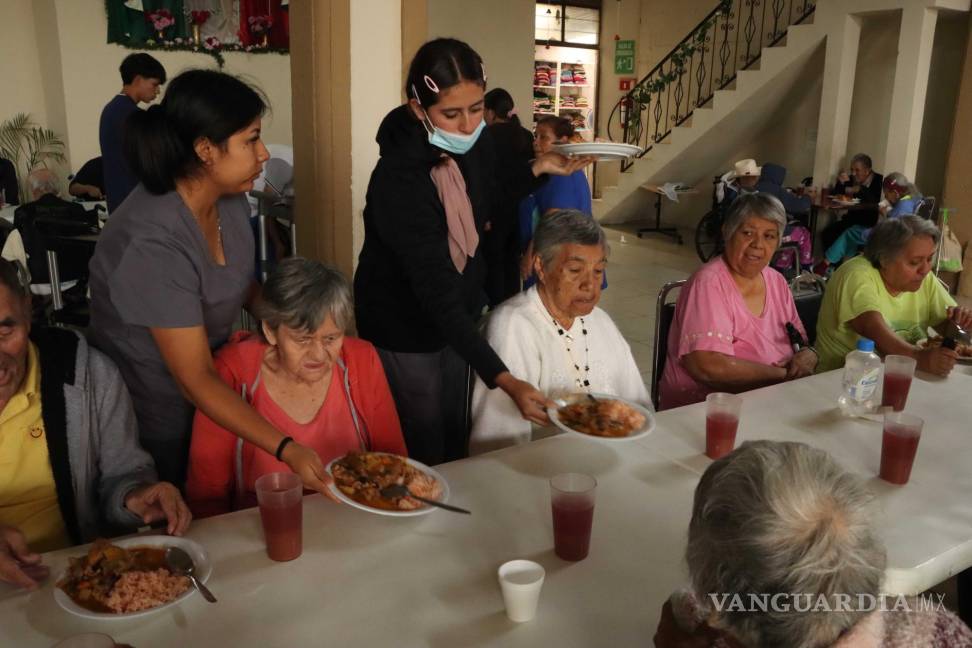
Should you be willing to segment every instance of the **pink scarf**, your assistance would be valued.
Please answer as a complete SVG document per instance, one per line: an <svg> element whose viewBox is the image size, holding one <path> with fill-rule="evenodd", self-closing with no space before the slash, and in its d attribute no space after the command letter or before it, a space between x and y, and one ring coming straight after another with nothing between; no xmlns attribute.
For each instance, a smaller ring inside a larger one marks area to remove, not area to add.
<svg viewBox="0 0 972 648"><path fill-rule="evenodd" d="M471 202L467 193L466 184L455 160L448 156L442 156L445 160L432 168L430 174L446 213L450 256L458 272L462 273L469 257L474 255L479 242L479 237L475 224Z"/></svg>

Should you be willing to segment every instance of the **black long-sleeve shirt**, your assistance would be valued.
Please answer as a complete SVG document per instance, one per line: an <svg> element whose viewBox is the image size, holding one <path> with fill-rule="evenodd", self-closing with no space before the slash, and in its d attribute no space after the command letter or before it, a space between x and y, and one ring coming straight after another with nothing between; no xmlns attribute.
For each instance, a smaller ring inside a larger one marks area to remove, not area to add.
<svg viewBox="0 0 972 648"><path fill-rule="evenodd" d="M365 237L354 282L356 319L359 334L380 348L395 352L428 353L450 346L469 363L487 385L494 386L496 377L507 368L480 332L476 322L486 302L484 288L486 269L481 243L460 274L454 266L449 253L445 211L429 173L443 152L428 143L425 128L410 114L407 105L392 110L383 121L377 135L381 156L369 182L364 213ZM464 177L481 241L492 207L495 156L488 128L466 155L453 155ZM510 179L509 193L524 196L538 183L526 162Z"/></svg>
<svg viewBox="0 0 972 648"><path fill-rule="evenodd" d="M876 172L872 171L869 184L863 185L859 184L853 176L848 183L837 182L833 190L834 195L840 195L845 193L846 188L856 186L860 188L851 196L860 199L861 207L849 209L844 219L852 224L861 225L867 227L874 227L879 217L879 212L876 205L882 200L883 184L883 176Z"/></svg>

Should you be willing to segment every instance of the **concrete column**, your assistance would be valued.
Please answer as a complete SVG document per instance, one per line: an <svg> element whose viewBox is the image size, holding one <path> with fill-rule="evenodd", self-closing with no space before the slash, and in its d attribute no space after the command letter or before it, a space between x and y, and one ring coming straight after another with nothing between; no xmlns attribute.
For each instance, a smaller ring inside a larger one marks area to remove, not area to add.
<svg viewBox="0 0 972 648"><path fill-rule="evenodd" d="M902 17L892 96L888 136L884 164L884 172L899 171L913 180L917 168L918 156L937 17L937 10L915 4L905 4Z"/></svg>
<svg viewBox="0 0 972 648"><path fill-rule="evenodd" d="M308 0L291 4L291 77L293 92L293 117L297 239L299 254L334 264L351 277L363 239L363 214L367 184L379 156L375 137L383 115L401 103L402 12L400 2L392 0Z"/></svg>
<svg viewBox="0 0 972 648"><path fill-rule="evenodd" d="M861 27L860 17L846 14L839 3L821 4L817 6L819 15L814 19L832 25L827 31L828 35L826 45L822 92L813 175L815 184L820 187L831 182L846 151L854 87Z"/></svg>

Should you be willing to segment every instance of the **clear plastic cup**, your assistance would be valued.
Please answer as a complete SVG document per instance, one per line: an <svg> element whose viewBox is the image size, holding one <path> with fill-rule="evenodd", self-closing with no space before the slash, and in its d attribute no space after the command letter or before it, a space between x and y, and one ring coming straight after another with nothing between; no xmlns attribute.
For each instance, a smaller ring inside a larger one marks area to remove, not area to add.
<svg viewBox="0 0 972 648"><path fill-rule="evenodd" d="M705 453L709 458L716 460L730 453L734 449L742 401L741 397L727 393L716 392L709 394L706 398L706 448Z"/></svg>
<svg viewBox="0 0 972 648"><path fill-rule="evenodd" d="M884 378L882 396L882 406L891 406L895 412L904 411L916 367L916 359L907 356L895 355L889 355L885 357Z"/></svg>
<svg viewBox="0 0 972 648"><path fill-rule="evenodd" d="M276 561L287 561L295 559L302 554L302 506L303 486L298 474L287 472L275 472L261 476L255 481L255 486L269 558Z"/></svg>
<svg viewBox="0 0 972 648"><path fill-rule="evenodd" d="M904 485L909 481L924 422L921 418L906 413L886 412L884 419L884 424L879 477L893 484Z"/></svg>
<svg viewBox="0 0 972 648"><path fill-rule="evenodd" d="M498 577L508 618L515 622L524 622L532 620L535 615L540 593L545 577L545 569L537 563L526 560L514 560L503 564L498 570Z"/></svg>
<svg viewBox="0 0 972 648"><path fill-rule="evenodd" d="M588 557L595 501L596 480L591 476L579 473L565 473L553 477L550 481L555 553L564 560L578 561Z"/></svg>

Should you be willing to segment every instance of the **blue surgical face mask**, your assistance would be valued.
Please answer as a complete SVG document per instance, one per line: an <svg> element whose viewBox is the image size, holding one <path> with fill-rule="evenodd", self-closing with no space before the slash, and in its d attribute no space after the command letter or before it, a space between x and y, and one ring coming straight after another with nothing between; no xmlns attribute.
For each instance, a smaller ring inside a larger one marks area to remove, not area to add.
<svg viewBox="0 0 972 648"><path fill-rule="evenodd" d="M428 139L429 143L443 150L454 154L461 155L466 154L475 144L485 127L485 122L481 119L475 130L472 134L466 135L459 133L450 133L436 127L431 122L426 112L423 122L428 134Z"/></svg>

